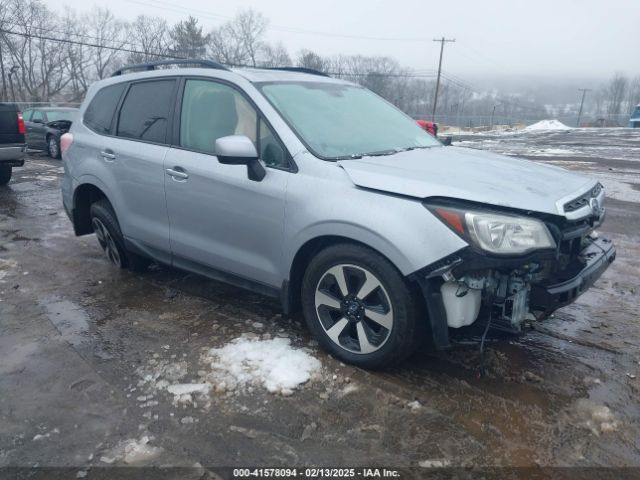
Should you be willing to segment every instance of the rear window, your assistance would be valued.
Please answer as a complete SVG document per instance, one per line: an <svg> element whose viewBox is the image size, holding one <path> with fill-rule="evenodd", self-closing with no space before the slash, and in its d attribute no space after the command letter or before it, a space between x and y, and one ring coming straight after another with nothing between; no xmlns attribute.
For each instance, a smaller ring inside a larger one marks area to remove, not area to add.
<svg viewBox="0 0 640 480"><path fill-rule="evenodd" d="M132 84L127 94L120 111L116 136L157 143L165 143L170 109L173 99L175 80L169 80L151 81Z"/></svg>
<svg viewBox="0 0 640 480"><path fill-rule="evenodd" d="M121 83L103 88L94 97L88 107L84 115L84 122L86 126L98 133L103 134L109 134L112 120L119 100L126 85L125 83Z"/></svg>
<svg viewBox="0 0 640 480"><path fill-rule="evenodd" d="M49 110L51 111L47 111L47 118L48 122L58 121L62 120L69 121L73 121L75 117L75 111L71 111L67 110L63 111L53 111Z"/></svg>

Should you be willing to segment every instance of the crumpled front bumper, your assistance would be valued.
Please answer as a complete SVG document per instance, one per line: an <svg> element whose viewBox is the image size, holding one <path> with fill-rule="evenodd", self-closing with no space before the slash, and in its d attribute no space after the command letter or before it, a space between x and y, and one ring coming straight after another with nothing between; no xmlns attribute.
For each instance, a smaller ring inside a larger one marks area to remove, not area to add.
<svg viewBox="0 0 640 480"><path fill-rule="evenodd" d="M616 250L612 241L604 238L598 238L580 252L580 256L585 262L584 268L573 278L557 283L542 285L533 283L529 303L531 309L543 312L547 315L560 308L573 302L583 293L591 287L615 259L616 255Z"/></svg>

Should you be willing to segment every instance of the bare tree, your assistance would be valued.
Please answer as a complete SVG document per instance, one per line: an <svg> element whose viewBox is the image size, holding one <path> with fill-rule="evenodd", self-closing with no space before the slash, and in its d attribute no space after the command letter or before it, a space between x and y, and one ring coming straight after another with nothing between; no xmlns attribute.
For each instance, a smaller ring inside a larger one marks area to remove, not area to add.
<svg viewBox="0 0 640 480"><path fill-rule="evenodd" d="M240 12L231 20L221 25L210 33L210 50L213 57L222 62L233 65L243 65L258 66L260 62L260 57L274 53L272 47L268 47L263 39L268 23L267 19L260 13L253 10L246 10ZM282 50L277 53L282 57ZM274 60L273 55L269 60Z"/></svg>
<svg viewBox="0 0 640 480"><path fill-rule="evenodd" d="M631 114L635 109L636 106L640 105L640 76L636 76L629 84L628 90L627 103L627 113Z"/></svg>
<svg viewBox="0 0 640 480"><path fill-rule="evenodd" d="M613 115L621 113L623 103L628 83L627 78L621 73L617 71L611 79L607 87L608 95L608 113Z"/></svg>
<svg viewBox="0 0 640 480"><path fill-rule="evenodd" d="M0 91L0 101L9 99L8 91L6 81L7 83L5 72L5 58L9 58L10 53L3 38L0 33L0 81L3 83ZM4 29L11 26L10 23L11 19L9 5L11 0L0 0L0 29Z"/></svg>
<svg viewBox="0 0 640 480"><path fill-rule="evenodd" d="M161 59L163 55L169 55L169 41L170 43L169 29L166 21L162 18L139 15L132 23L128 25L128 36L133 47L143 53L129 53L128 58L128 63L136 64L148 62Z"/></svg>
<svg viewBox="0 0 640 480"><path fill-rule="evenodd" d="M83 40L89 39L85 23L78 18L73 10L66 9L64 15L61 20L61 28L71 40L76 42L63 45L67 52L67 61L66 68L69 79L69 85L68 100L72 102L78 102L82 100L90 84L96 78L91 73L90 67L93 61L92 48L81 44Z"/></svg>
<svg viewBox="0 0 640 480"><path fill-rule="evenodd" d="M269 44L264 44L260 57L260 65L264 67L283 67L292 65L292 61L285 47L280 42L277 45L273 46Z"/></svg>
<svg viewBox="0 0 640 480"><path fill-rule="evenodd" d="M123 48L127 43L125 37L126 33L125 24L114 16L112 12L105 8L98 8L83 18L87 26L87 33L91 38L91 42L99 46L93 48L92 53L92 65L95 69L95 73L98 79L102 79L109 75L110 71L121 65L123 60L121 51L116 50Z"/></svg>
<svg viewBox="0 0 640 480"><path fill-rule="evenodd" d="M326 73L329 69L330 65L330 60L322 58L321 56L316 53L309 50L303 50L299 52L297 62L297 66L312 69Z"/></svg>
<svg viewBox="0 0 640 480"><path fill-rule="evenodd" d="M44 38L43 32L48 32L56 29L57 23L57 16L48 10L44 4L37 0L30 0L24 1L15 0L8 2L7 6L12 27L11 31L16 33L3 33L1 38L9 54L14 70L12 81L16 95L16 99L24 101L40 101L60 93L65 87L69 81L65 73L65 66L67 61L66 50Z"/></svg>

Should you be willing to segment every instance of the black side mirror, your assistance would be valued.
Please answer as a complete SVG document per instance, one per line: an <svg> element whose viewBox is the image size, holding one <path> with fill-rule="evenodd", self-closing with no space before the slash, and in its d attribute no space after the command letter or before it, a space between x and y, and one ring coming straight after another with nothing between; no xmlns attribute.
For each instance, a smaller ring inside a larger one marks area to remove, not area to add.
<svg viewBox="0 0 640 480"><path fill-rule="evenodd" d="M220 163L230 165L246 165L247 169L248 179L255 181L260 181L266 176L266 170L260 162L258 158L258 154L253 143L248 137L240 135L234 135L218 138L215 143L216 155Z"/></svg>
<svg viewBox="0 0 640 480"><path fill-rule="evenodd" d="M44 123L42 119L33 119L32 122L35 123L41 124Z"/></svg>
<svg viewBox="0 0 640 480"><path fill-rule="evenodd" d="M444 146L451 146L452 144L452 136L446 136L448 137L444 137L441 141Z"/></svg>

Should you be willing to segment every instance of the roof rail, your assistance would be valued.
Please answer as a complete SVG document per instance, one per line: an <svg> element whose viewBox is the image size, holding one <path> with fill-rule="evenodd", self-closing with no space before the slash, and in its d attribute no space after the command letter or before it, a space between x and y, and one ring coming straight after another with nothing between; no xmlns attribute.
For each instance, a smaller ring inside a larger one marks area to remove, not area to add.
<svg viewBox="0 0 640 480"><path fill-rule="evenodd" d="M330 77L330 75L320 71L314 69L303 67L263 67L264 69L269 70L273 70L286 71L302 73L327 77Z"/></svg>
<svg viewBox="0 0 640 480"><path fill-rule="evenodd" d="M203 68L209 68L228 71L229 69L223 65L215 61L199 59L175 59L171 60L165 60L152 62L141 64L128 65L117 70L111 76L119 76L128 71L133 70L144 70L149 71L156 70L157 66L172 65L196 65Z"/></svg>

